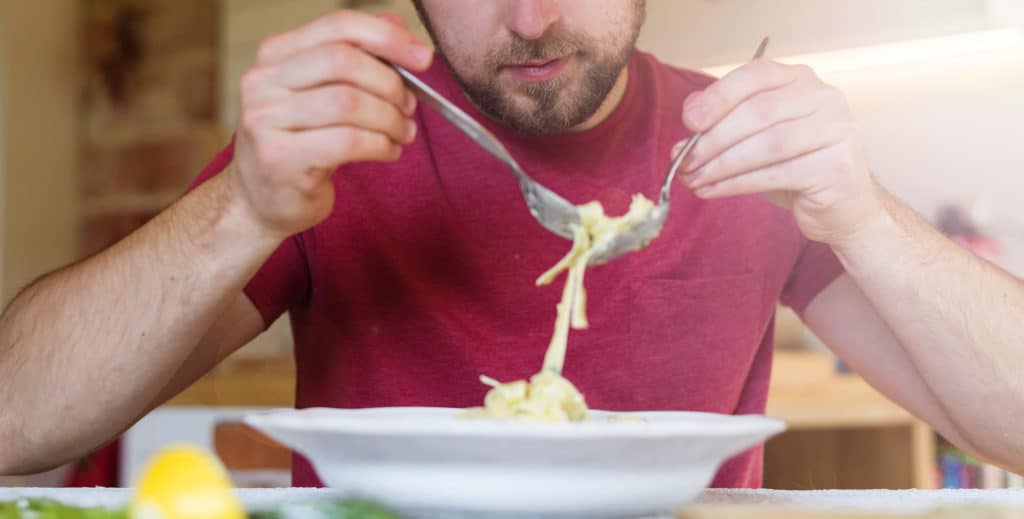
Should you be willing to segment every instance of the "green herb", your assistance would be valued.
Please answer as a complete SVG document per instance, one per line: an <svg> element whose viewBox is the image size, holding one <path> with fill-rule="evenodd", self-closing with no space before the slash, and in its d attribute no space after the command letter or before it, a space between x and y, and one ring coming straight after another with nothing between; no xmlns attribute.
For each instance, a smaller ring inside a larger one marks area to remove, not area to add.
<svg viewBox="0 0 1024 519"><path fill-rule="evenodd" d="M349 499L341 501L322 501L300 504L287 504L277 508L269 510L252 511L249 515L249 519L400 519L394 513L371 501L360 499Z"/></svg>
<svg viewBox="0 0 1024 519"><path fill-rule="evenodd" d="M328 506L326 510L326 519L398 519L397 516L380 506L372 502L363 500L347 500Z"/></svg>
<svg viewBox="0 0 1024 519"><path fill-rule="evenodd" d="M375 503L366 500L351 499L342 501L320 502L298 505L285 505L275 509L253 511L248 514L249 519L400 519L398 516ZM53 499L21 499L15 502L0 502L0 519L129 519L126 510L98 507L86 508L64 505Z"/></svg>
<svg viewBox="0 0 1024 519"><path fill-rule="evenodd" d="M14 502L0 503L0 519L128 519L123 511L97 507L87 508L68 506L50 499L31 498L33 499L24 499Z"/></svg>
<svg viewBox="0 0 1024 519"><path fill-rule="evenodd" d="M0 519L20 519L20 514L15 503L0 503Z"/></svg>

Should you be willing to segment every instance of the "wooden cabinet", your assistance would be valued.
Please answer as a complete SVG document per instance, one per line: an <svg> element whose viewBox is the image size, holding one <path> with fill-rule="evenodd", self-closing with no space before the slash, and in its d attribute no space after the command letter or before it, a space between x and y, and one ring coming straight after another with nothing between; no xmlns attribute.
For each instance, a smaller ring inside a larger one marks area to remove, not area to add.
<svg viewBox="0 0 1024 519"><path fill-rule="evenodd" d="M764 486L768 488L797 489L931 488L933 484L933 469L935 454L935 435L929 426L880 394L856 375L836 373L832 359L826 355L800 352L777 352L766 414L786 419L789 430L766 444Z"/></svg>
<svg viewBox="0 0 1024 519"><path fill-rule="evenodd" d="M169 401L166 405L177 406L259 407L293 407L295 399L295 367L291 358L255 359L243 358L215 370Z"/></svg>

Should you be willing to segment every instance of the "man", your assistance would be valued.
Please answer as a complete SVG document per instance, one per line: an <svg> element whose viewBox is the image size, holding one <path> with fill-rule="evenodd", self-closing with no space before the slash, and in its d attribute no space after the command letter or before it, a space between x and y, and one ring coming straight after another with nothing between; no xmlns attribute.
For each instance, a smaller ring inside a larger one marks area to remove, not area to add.
<svg viewBox="0 0 1024 519"><path fill-rule="evenodd" d="M664 65L632 49L645 14L640 0L460 0L424 0L416 3L442 57L431 64L431 52L395 20L342 11L266 41L242 82L242 113L236 140L202 175L191 192L136 233L97 256L46 277L20 294L0 320L0 472L24 472L51 466L88 453L193 381L287 310L293 322L298 370L297 406L477 405L482 397L481 372L505 380L531 375L541 363L560 288L535 288L532 281L570 246L532 221L512 177L497 162L429 109L422 109L382 59L408 67L492 129L536 179L577 204L597 198L614 214L622 213L632 192L654 193L678 142L697 130L706 132L681 172L690 190L679 190L662 236L646 249L587 272L592 329L573 334L565 372L597 409L690 409L729 413L763 412L770 368L772 323L776 300L794 307L816 333L867 380L967 451L1008 467L1024 469L1021 417L1024 286L946 240L874 183L844 97L805 68L758 60L718 81ZM717 486L756 486L761 482L759 450L728 461L713 483ZM307 463L296 465L295 484L318 483Z"/></svg>

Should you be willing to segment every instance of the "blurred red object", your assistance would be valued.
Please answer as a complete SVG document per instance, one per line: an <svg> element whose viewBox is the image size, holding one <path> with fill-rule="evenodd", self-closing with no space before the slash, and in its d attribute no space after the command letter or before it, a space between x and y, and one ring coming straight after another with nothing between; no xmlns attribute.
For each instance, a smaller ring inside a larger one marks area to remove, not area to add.
<svg viewBox="0 0 1024 519"><path fill-rule="evenodd" d="M67 481L66 487L117 487L120 483L120 440L114 440L113 442L76 463Z"/></svg>
<svg viewBox="0 0 1024 519"><path fill-rule="evenodd" d="M956 206L945 206L940 209L936 223L937 228L955 242L972 251L979 256L999 265L1002 253L1000 243L990 236L986 235L971 221L966 212Z"/></svg>
<svg viewBox="0 0 1024 519"><path fill-rule="evenodd" d="M996 264L1000 263L1002 254L1000 245L997 241L986 236L974 236L966 239L966 246L978 255Z"/></svg>

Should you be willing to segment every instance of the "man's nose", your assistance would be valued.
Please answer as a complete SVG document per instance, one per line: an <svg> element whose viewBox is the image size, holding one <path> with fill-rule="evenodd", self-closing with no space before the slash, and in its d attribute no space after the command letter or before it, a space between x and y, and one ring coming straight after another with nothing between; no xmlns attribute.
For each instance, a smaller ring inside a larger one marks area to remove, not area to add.
<svg viewBox="0 0 1024 519"><path fill-rule="evenodd" d="M560 9L557 0L509 0L508 5L508 18L507 25L509 29L525 40L532 40L540 38L550 27L560 19Z"/></svg>

